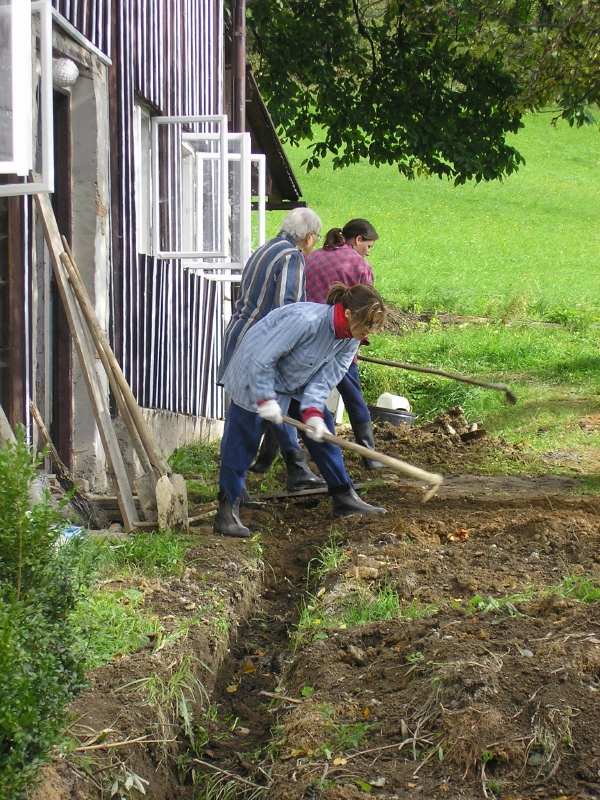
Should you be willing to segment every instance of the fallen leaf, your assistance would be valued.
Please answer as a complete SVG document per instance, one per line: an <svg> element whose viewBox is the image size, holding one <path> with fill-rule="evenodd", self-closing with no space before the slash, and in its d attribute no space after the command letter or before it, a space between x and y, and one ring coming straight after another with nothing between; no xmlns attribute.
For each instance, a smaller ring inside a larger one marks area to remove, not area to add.
<svg viewBox="0 0 600 800"><path fill-rule="evenodd" d="M226 687L226 691L229 693L235 693L237 690L238 686L236 685L230 685Z"/></svg>
<svg viewBox="0 0 600 800"><path fill-rule="evenodd" d="M290 752L291 757L295 757L302 756L307 754L307 751L303 749L292 749Z"/></svg>
<svg viewBox="0 0 600 800"><path fill-rule="evenodd" d="M446 535L449 541L465 541L469 536L469 532L465 529L456 529L455 533Z"/></svg>
<svg viewBox="0 0 600 800"><path fill-rule="evenodd" d="M516 645L517 649L521 655L525 657L532 658L534 657L534 653L530 650L526 648L522 648L518 645Z"/></svg>
<svg viewBox="0 0 600 800"><path fill-rule="evenodd" d="M251 664L247 664L244 668L244 673L248 674L252 674L256 671L256 667L255 666Z"/></svg>

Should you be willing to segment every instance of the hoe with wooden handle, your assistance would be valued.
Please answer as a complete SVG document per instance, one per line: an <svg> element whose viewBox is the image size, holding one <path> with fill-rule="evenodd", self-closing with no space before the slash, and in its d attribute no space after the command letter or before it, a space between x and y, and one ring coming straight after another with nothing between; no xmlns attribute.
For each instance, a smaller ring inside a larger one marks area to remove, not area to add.
<svg viewBox="0 0 600 800"><path fill-rule="evenodd" d="M437 493L443 481L443 476L420 469L403 461L367 448L327 432L322 437L343 449L350 450L370 459L381 462L395 470L409 476L425 482L429 487L423 498L423 502L426 502ZM283 414L283 422L305 432L311 430L309 426Z"/></svg>
<svg viewBox="0 0 600 800"><path fill-rule="evenodd" d="M422 373L435 375L481 387L504 392L506 401L512 405L516 405L516 398L510 389L506 384L498 384L481 381L480 380L421 366L358 355L358 359L363 361Z"/></svg>

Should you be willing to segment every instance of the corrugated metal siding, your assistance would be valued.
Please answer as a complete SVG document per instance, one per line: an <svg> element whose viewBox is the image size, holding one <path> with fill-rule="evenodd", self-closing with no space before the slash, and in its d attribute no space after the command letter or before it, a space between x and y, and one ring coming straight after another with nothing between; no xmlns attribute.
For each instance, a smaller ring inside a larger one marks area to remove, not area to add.
<svg viewBox="0 0 600 800"><path fill-rule="evenodd" d="M105 55L110 56L111 46L111 0L52 0L53 7L69 22ZM126 2L126 0L113 0L117 3Z"/></svg>
<svg viewBox="0 0 600 800"><path fill-rule="evenodd" d="M150 256L137 256L135 236L133 123L135 95L141 97L163 115L189 115L222 113L222 9L219 0L130 0L117 4L115 43L113 62L116 69L119 118L119 135L112 140L119 146L118 201L119 217L112 222L119 227L118 248L119 265L115 273L115 342L117 353L138 400L144 406L210 417L222 416L222 392L214 384L215 369L220 353L222 330L222 284L185 271L178 260L158 261ZM178 176L180 153L172 136L165 146L167 154L165 175L172 218L180 213Z"/></svg>
<svg viewBox="0 0 600 800"><path fill-rule="evenodd" d="M111 111L118 119L111 119L113 158L112 192L117 194L113 201L113 339L116 353L140 405L208 417L223 416L222 391L215 386L214 376L220 353L222 330L223 285L185 271L178 260L163 261L138 253L135 238L136 225L134 197L134 101L137 95L161 115L222 114L223 82L223 33L222 4L220 0L113 0L53 0L54 7L96 46L113 59ZM172 218L171 230L177 230L180 155L173 133L168 134L165 176Z"/></svg>

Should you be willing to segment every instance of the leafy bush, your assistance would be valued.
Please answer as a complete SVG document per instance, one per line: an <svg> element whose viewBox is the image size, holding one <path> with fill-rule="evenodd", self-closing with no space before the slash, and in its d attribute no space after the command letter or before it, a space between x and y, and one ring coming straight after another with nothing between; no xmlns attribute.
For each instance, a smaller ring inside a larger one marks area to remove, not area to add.
<svg viewBox="0 0 600 800"><path fill-rule="evenodd" d="M16 444L8 443L0 449L0 797L4 800L17 800L25 796L28 787L59 737L66 721L65 707L83 686L83 666L76 639L67 617L77 600L82 573L74 548L69 544L59 548L55 547L56 528L62 519L46 495L42 502L31 507L30 490L39 461L25 442L24 429L19 429Z"/></svg>

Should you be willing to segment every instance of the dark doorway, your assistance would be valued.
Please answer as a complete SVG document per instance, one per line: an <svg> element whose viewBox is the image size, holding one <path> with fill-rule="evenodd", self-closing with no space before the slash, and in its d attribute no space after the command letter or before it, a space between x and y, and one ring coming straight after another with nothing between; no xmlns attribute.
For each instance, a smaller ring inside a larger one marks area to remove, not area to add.
<svg viewBox="0 0 600 800"><path fill-rule="evenodd" d="M11 426L25 422L25 409L26 379L28 360L26 353L26 318L25 308L26 298L24 252L24 234L23 197L0 197L0 401Z"/></svg>
<svg viewBox="0 0 600 800"><path fill-rule="evenodd" d="M72 343L68 324L56 282L53 275L51 285L51 352L52 388L50 434L54 444L63 462L71 469L72 464L73 416L72 385ZM72 242L71 145L71 129L70 94L54 91L54 122L55 190L52 196L52 204L60 233L65 236L70 246Z"/></svg>

